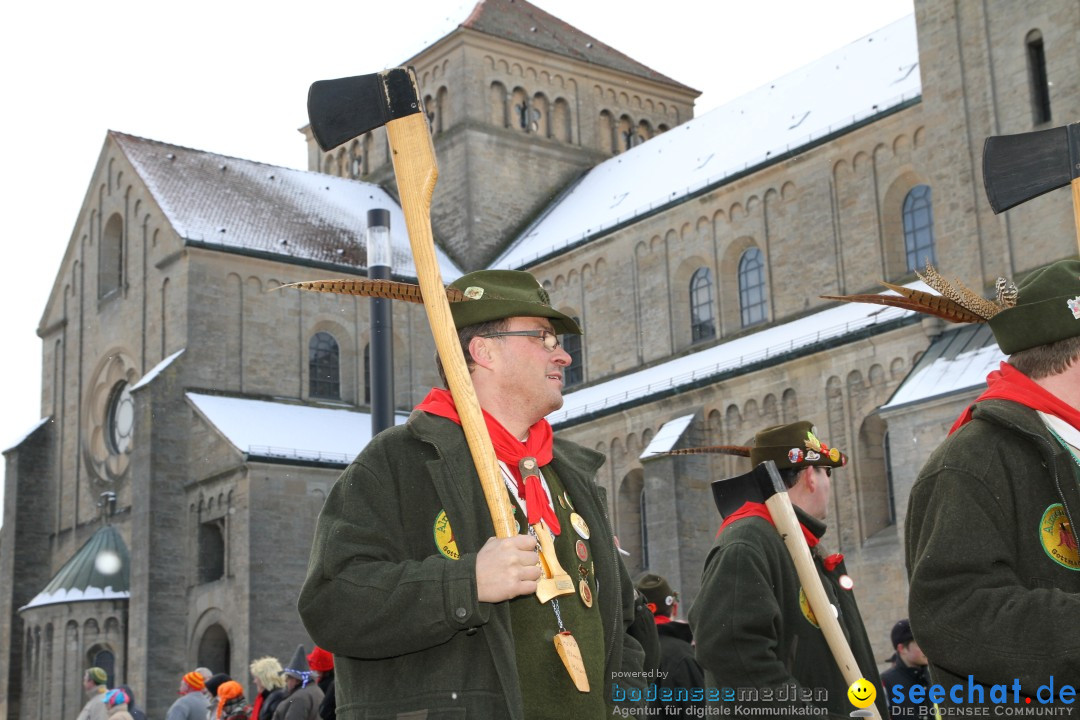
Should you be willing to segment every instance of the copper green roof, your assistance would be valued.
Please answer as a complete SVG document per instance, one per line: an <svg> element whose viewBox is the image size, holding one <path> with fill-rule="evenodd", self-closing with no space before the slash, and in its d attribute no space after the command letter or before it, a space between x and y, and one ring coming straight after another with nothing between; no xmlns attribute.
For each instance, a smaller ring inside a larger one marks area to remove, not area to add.
<svg viewBox="0 0 1080 720"><path fill-rule="evenodd" d="M107 525L99 529L60 569L50 583L19 611L46 605L107 599L127 599L131 593L129 575L130 559L128 550L120 534L114 527Z"/></svg>

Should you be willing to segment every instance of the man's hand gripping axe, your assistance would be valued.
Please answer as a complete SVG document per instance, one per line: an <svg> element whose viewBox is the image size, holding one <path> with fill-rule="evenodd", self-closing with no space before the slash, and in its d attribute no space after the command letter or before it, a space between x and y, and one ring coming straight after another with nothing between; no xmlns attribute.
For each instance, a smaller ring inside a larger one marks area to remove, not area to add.
<svg viewBox="0 0 1080 720"><path fill-rule="evenodd" d="M396 68L380 73L314 82L309 89L308 110L312 133L324 152L383 125L386 129L396 179L426 313L482 487L497 537L511 537L517 533L509 500L481 409L461 350L436 257L430 218L431 199L439 172L427 120L413 71L406 68ZM542 548L542 573L536 593L540 602L575 591L572 580L557 561L546 525L533 525Z"/></svg>

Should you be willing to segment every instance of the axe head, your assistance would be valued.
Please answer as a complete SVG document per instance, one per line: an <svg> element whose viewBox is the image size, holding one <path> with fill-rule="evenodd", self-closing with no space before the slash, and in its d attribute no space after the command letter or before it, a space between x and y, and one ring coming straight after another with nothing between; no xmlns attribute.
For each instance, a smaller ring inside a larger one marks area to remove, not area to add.
<svg viewBox="0 0 1080 720"><path fill-rule="evenodd" d="M713 481L712 486L713 499L722 517L726 518L747 502L763 503L778 492L786 492L787 488L779 474L775 461L768 460L757 465L748 473L730 478Z"/></svg>
<svg viewBox="0 0 1080 720"><path fill-rule="evenodd" d="M1075 178L1080 177L1080 122L1052 129L1018 134L987 137L983 150L983 178L988 201L996 214L1050 191L1067 185Z"/></svg>
<svg viewBox="0 0 1080 720"><path fill-rule="evenodd" d="M414 74L411 68L394 68L383 72L316 82L310 85L307 104L310 125L314 136L321 149L327 151L395 119L421 112L423 108Z"/></svg>

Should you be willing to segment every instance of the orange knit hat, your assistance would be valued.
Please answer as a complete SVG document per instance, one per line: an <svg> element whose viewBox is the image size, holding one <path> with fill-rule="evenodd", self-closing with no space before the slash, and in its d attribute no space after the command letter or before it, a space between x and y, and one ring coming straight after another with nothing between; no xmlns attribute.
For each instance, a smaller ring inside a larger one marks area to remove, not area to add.
<svg viewBox="0 0 1080 720"><path fill-rule="evenodd" d="M217 693L218 701L216 717L220 718L224 707L227 702L236 698L243 696L243 689L241 685L235 681L229 680L218 687Z"/></svg>
<svg viewBox="0 0 1080 720"><path fill-rule="evenodd" d="M191 671L183 676L182 679L188 686L197 691L205 689L205 678L199 673L195 671Z"/></svg>

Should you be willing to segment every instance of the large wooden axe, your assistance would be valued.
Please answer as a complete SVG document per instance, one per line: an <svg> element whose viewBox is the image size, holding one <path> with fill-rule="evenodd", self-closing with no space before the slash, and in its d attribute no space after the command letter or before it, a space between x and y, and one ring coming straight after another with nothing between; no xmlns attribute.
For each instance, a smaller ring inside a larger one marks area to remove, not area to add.
<svg viewBox="0 0 1080 720"><path fill-rule="evenodd" d="M1010 135L991 136L986 139L983 150L983 178L988 201L996 214L1055 189L1071 184L1074 215L1078 246L1080 248L1080 122L1047 130Z"/></svg>
<svg viewBox="0 0 1080 720"><path fill-rule="evenodd" d="M483 416L463 355L437 261L430 218L431 201L438 174L437 164L428 123L412 68L393 68L385 72L316 82L309 87L308 112L312 133L324 152L381 126L386 128L395 175L423 301L434 339L498 537L503 538L517 534L511 506ZM545 526L534 526L544 557L544 574L538 582L537 597L542 603L553 597L575 592L573 582L558 563Z"/></svg>
<svg viewBox="0 0 1080 720"><path fill-rule="evenodd" d="M764 503L794 563L799 580L832 654L849 687L863 677L823 586L784 483L773 460L767 460L757 465L749 473L713 482L712 489L714 500L722 516L726 517L747 502ZM882 720L875 704L866 709L873 712L859 711L863 715Z"/></svg>

